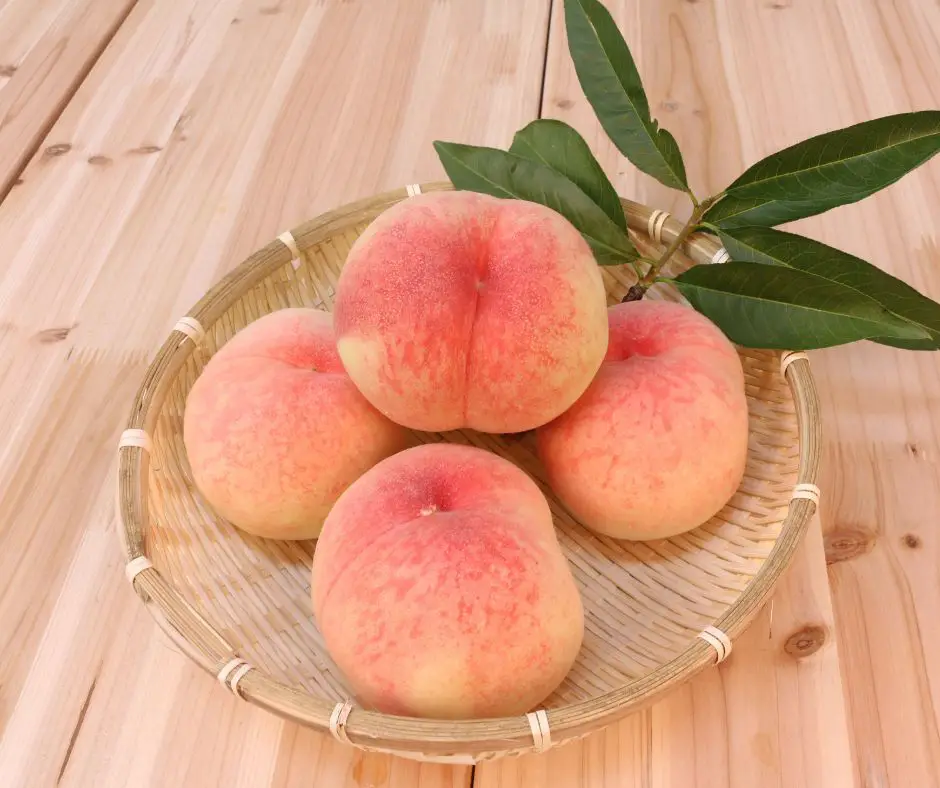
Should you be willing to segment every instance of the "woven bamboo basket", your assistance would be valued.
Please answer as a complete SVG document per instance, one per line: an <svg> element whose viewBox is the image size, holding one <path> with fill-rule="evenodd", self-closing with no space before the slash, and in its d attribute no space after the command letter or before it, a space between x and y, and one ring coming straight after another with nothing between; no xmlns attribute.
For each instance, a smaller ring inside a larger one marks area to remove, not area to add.
<svg viewBox="0 0 940 788"><path fill-rule="evenodd" d="M351 244L375 216L391 205L418 192L452 188L448 182L410 186L347 205L304 224L258 250L208 292L176 326L157 353L139 389L119 447L119 531L132 587L167 635L186 654L242 699L361 748L429 761L471 763L506 755L541 751L589 733L647 705L660 694L729 656L733 641L756 615L791 559L818 502L816 483L819 445L818 404L806 355L740 348L749 405L750 437L746 475L736 494L718 515L692 532L666 540L643 543L620 542L594 534L575 521L551 493L530 439L461 431L444 434L413 433L413 442L448 441L478 445L514 461L538 482L551 503L558 536L583 597L586 635L579 658L563 683L539 710L513 718L447 721L390 716L356 706L345 681L327 653L312 616L309 595L313 542L283 542L256 538L236 530L212 512L195 488L181 437L185 396L210 356L243 326L272 310L298 305L330 309L337 278ZM648 255L675 238L681 226L667 214L624 200L632 238ZM674 267L722 261L724 252L712 238L692 235ZM626 269L604 268L610 304L619 301L634 280ZM667 286L656 285L647 297L678 298Z"/></svg>

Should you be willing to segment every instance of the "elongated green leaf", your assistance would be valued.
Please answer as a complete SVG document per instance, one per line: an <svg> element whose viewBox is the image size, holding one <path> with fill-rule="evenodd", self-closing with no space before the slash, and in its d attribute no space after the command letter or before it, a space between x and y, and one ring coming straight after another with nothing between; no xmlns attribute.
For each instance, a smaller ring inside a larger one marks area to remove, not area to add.
<svg viewBox="0 0 940 788"><path fill-rule="evenodd" d="M456 188L486 193L497 197L521 199L542 204L563 215L578 229L590 245L599 265L621 264L637 258L637 252L627 235L605 214L603 210L572 182L548 166L498 149L435 141L434 146L449 178Z"/></svg>
<svg viewBox="0 0 940 788"><path fill-rule="evenodd" d="M603 128L619 150L638 168L668 186L687 191L688 185L683 160L676 140L651 117L648 101L637 69L628 47L609 12L598 0L564 0L565 18L570 52L580 84Z"/></svg>
<svg viewBox="0 0 940 788"><path fill-rule="evenodd" d="M812 137L769 156L748 169L726 189L726 196L705 213L705 220L721 227L730 228L751 225L773 225L821 213L837 206L858 201L892 184L940 151L940 109L883 117Z"/></svg>
<svg viewBox="0 0 940 788"><path fill-rule="evenodd" d="M747 227L719 231L719 235L726 249L735 261L776 265L799 269L851 288L875 300L891 313L924 329L930 338L920 340L874 339L874 341L908 349L935 350L940 348L940 305L921 294L910 285L861 259L822 243L798 235L769 228Z"/></svg>
<svg viewBox="0 0 940 788"><path fill-rule="evenodd" d="M627 225L622 205L616 191L585 141L575 129L562 121L551 119L540 119L532 122L515 134L509 152L544 164L560 173L571 181L589 197L626 233Z"/></svg>
<svg viewBox="0 0 940 788"><path fill-rule="evenodd" d="M817 204L812 201L782 201L767 197L740 198L730 194L706 212L704 220L728 229L753 226L772 226L792 221L821 212L816 209ZM876 189L860 195L857 201L873 194L880 189ZM835 206L828 206L823 211Z"/></svg>
<svg viewBox="0 0 940 788"><path fill-rule="evenodd" d="M900 339L925 339L929 334L918 326L896 317L874 300L852 288L801 270L753 263L732 262L726 264L696 266L681 274L675 281L680 291L694 307L715 322L733 342L749 347L799 350L826 347L877 337L892 337Z"/></svg>

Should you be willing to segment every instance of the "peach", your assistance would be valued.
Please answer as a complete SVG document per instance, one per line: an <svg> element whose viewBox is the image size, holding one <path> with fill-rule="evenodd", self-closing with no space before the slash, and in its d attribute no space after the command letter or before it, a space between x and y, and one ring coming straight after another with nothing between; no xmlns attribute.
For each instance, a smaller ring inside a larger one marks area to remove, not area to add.
<svg viewBox="0 0 940 788"><path fill-rule="evenodd" d="M367 399L389 418L413 429L441 431L467 427L486 432L521 432L546 423L567 409L587 387L602 362L607 344L606 297L599 269L585 240L565 218L547 207L520 200L505 200L470 192L438 191L417 196L393 205L376 218L351 248L338 283L335 305L338 350L347 371Z"/></svg>
<svg viewBox="0 0 940 788"><path fill-rule="evenodd" d="M408 449L380 463L349 487L328 516L313 559L312 605L328 651L353 687L361 704L391 714L454 719L514 715L530 711L559 685L575 661L583 636L583 614L579 593L556 538L547 501L533 481L511 462L480 449L452 444L431 444Z"/></svg>
<svg viewBox="0 0 940 788"><path fill-rule="evenodd" d="M586 526L618 539L649 540L673 536L702 524L719 511L738 488L744 472L748 439L748 412L741 364L734 347L717 327L705 317L682 304L642 300L610 308L610 343L605 362L589 388L570 410L537 432L537 448L553 489L569 510Z"/></svg>
<svg viewBox="0 0 940 788"><path fill-rule="evenodd" d="M367 469L405 445L405 431L382 416L360 394L345 373L335 348L331 316L317 309L282 309L256 320L240 331L211 358L187 396L184 419L184 441L196 486L215 510L234 525L258 536L285 539L316 538L332 504L347 487Z"/></svg>

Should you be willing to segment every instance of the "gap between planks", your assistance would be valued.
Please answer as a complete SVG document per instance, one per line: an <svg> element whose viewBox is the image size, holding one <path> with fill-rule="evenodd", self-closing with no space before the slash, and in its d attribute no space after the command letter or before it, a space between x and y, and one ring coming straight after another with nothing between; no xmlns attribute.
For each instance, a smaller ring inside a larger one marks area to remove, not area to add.
<svg viewBox="0 0 940 788"><path fill-rule="evenodd" d="M85 60L79 63L75 73L66 77L69 81L62 94L54 99L47 112L34 128L21 129L11 128L20 112L15 108L18 103L25 103L14 98L6 114L0 112L0 145L7 145L13 148L15 161L7 171L4 162L0 161L0 205L6 199L40 149L64 111L140 0L126 0L125 6L117 11L112 23L105 29L102 36L94 42ZM69 41L69 36L65 36L61 45L56 45L56 62L41 79L54 82L59 76L55 70ZM35 101L39 86L34 83L36 75L30 75L28 86L29 101ZM48 30L37 44L32 47L23 58L27 61L45 40L45 35L51 35ZM28 142L22 143L22 151L16 152L16 134L31 137ZM81 18L92 12L90 5L101 0L88 0L89 5L81 9ZM15 139L6 141L1 130L11 123L10 134ZM66 16L70 9L62 9L61 16ZM11 82L19 71L15 68ZM53 26L61 20L57 17ZM100 7L96 11L104 13ZM0 111L4 105L0 103Z"/></svg>

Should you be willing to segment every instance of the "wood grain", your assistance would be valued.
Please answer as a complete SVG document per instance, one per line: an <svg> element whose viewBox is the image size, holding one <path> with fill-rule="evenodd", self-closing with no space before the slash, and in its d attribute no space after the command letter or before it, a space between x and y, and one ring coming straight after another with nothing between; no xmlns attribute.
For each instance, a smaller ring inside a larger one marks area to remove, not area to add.
<svg viewBox="0 0 940 788"><path fill-rule="evenodd" d="M238 702L175 651L125 586L113 523L114 447L126 407L148 358L169 327L222 273L279 231L336 204L404 183L442 177L429 143L437 137L500 146L540 111L581 128L624 196L683 215L689 208L678 195L635 171L603 137L577 85L564 43L560 0L554 0L547 52L548 0L407 0L382 4L356 0L0 0L0 184L23 178L0 204L0 640L0 773L4 787L35 786L467 786L471 771L362 754ZM940 786L940 537L940 364L935 356L860 344L811 354L824 408L826 447L821 516L776 595L724 664L618 725L543 756L480 765L475 782L489 788L801 786ZM930 0L732 3L727 0L608 0L643 71L654 112L679 139L696 192L716 190L761 156L808 135L878 115L940 106L940 6ZM935 161L872 199L799 223L800 231L869 259L940 300L940 240L937 235L940 169ZM547 54L544 99L540 104L542 65Z"/></svg>
<svg viewBox="0 0 940 788"><path fill-rule="evenodd" d="M0 5L0 199L17 183L21 171L134 4L135 0L4 0ZM48 156L62 155L61 143L52 143L44 153Z"/></svg>
<svg viewBox="0 0 940 788"><path fill-rule="evenodd" d="M927 613L940 603L940 542L922 522L923 511L937 512L938 466L937 376L940 366L934 354L915 355L860 345L812 354L824 395L827 449L822 526L828 550L816 528L774 599L772 635L768 610L736 644L732 659L618 728L566 747L544 758L480 766L476 782L483 786L548 785L552 775L569 774L566 785L722 786L727 785L833 786L938 785L937 687L940 681L937 619ZM691 184L698 195L714 193L759 157L810 135L883 114L936 107L940 93L925 77L940 52L940 13L935 5L908 0L887 8L875 2L810 5L783 0L749 5L684 1L654 4L619 0L607 3L628 40L644 79L654 114L675 134L685 155ZM874 198L801 223L798 230L870 259L940 299L935 227L922 208L936 200L940 171L935 163ZM689 206L682 197L635 170L605 138L581 92L568 55L560 4L555 4L542 114L563 118L584 133L622 195L687 216ZM824 560L826 552L833 553L831 598Z"/></svg>
<svg viewBox="0 0 940 788"><path fill-rule="evenodd" d="M429 765L361 753L237 702L211 679L173 651L123 580L113 520L114 460L118 431L147 359L176 319L225 271L283 229L334 205L403 183L442 178L430 144L434 138L472 138L505 145L515 129L537 113L548 6L547 0L442 3L424 0L395 3L222 0L139 1L45 139L69 147L57 156L36 155L0 209L0 316L1 415L10 426L0 446L0 769L4 787L54 784L108 786L247 785L465 786L470 769ZM483 76L465 66L471 53L483 67Z"/></svg>
<svg viewBox="0 0 940 788"><path fill-rule="evenodd" d="M940 364L935 354L895 353L875 345L863 344L813 354L828 439L824 465L822 523L830 554L830 575L858 779L862 785L936 786L940 777L940 737L938 731L940 653L936 617L926 613L940 605L939 561L940 540L922 524L936 512L939 471L934 459L940 451L938 405ZM742 52L733 74L737 90L752 96L790 95L805 107L785 124L772 127L772 107L764 118L750 120L751 138L767 146L756 155L810 133L893 112L933 108L940 104L938 85L926 79L940 45L940 7L910 0L891 5L841 2L827 5L823 14L796 4L769 22L758 15L726 14L730 37L742 41ZM869 200L799 224L800 231L869 259L937 299L940 295L936 222L927 215L940 194L940 169L935 161ZM785 70L756 70L745 65L757 56L774 61L790 56L793 66ZM820 54L823 62L791 57L795 47ZM845 550L854 539L859 548Z"/></svg>

